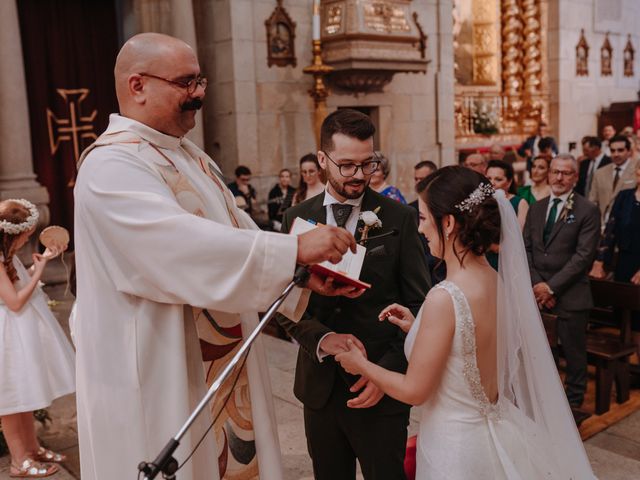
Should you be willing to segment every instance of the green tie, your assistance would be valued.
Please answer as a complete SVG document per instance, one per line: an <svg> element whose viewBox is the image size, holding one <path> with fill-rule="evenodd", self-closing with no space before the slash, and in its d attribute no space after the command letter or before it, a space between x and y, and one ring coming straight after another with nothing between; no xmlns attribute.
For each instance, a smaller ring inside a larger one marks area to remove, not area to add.
<svg viewBox="0 0 640 480"><path fill-rule="evenodd" d="M556 220L558 205L561 201L560 197L553 199L553 204L551 208L544 228L543 235L543 240L545 244L546 244L550 235Z"/></svg>

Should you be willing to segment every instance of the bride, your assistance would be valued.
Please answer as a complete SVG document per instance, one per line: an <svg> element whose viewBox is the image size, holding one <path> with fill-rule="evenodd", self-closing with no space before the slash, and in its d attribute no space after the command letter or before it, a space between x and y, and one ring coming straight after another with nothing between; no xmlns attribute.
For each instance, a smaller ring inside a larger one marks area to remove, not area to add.
<svg viewBox="0 0 640 480"><path fill-rule="evenodd" d="M406 374L395 373L369 362L355 345L335 357L348 372L366 376L389 396L421 408L416 460L418 480L515 479L519 480L542 479L595 479L578 433L553 360L532 291L526 256L517 218L503 192L494 192L487 179L474 171L461 167L445 167L429 176L420 200L420 231L427 238L432 253L447 262L447 279L432 288L415 320L407 308L394 304L383 310L379 319L391 321L408 333L404 351L410 363ZM495 273L484 257L491 245L500 242L499 272Z"/></svg>

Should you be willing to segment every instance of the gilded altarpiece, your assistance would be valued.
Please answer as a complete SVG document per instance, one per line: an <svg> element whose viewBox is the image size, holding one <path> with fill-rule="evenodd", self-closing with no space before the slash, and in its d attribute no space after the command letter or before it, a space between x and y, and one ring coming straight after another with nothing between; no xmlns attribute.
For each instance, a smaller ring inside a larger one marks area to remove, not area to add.
<svg viewBox="0 0 640 480"><path fill-rule="evenodd" d="M453 7L456 96L455 100L456 142L459 148L487 145L491 143L518 144L524 136L535 129L539 120L546 118L548 109L547 77L545 61L546 57L546 14L547 4L545 0L454 0Z"/></svg>

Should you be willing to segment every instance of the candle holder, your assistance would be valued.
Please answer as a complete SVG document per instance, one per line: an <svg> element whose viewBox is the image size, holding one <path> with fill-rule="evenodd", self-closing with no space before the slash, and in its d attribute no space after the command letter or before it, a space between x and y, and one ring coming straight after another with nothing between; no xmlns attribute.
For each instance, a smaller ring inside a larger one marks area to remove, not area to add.
<svg viewBox="0 0 640 480"><path fill-rule="evenodd" d="M315 131L316 141L319 149L320 141L320 131L322 123L327 115L326 99L329 95L329 91L325 84L324 77L333 71L334 68L323 63L322 54L322 47L321 40L313 40L312 44L313 60L312 64L303 69L303 73L312 75L314 80L312 87L308 91L309 95L313 98L315 109Z"/></svg>

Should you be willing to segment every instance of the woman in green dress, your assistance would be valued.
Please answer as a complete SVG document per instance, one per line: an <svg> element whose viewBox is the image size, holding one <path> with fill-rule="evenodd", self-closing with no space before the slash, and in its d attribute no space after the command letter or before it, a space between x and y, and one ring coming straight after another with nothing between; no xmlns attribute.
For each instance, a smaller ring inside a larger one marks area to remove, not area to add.
<svg viewBox="0 0 640 480"><path fill-rule="evenodd" d="M522 198L515 194L516 188L514 177L514 170L511 164L498 160L493 160L488 163L486 176L490 181L495 190L503 190L505 193L516 213L521 229L523 229L528 209L528 203ZM487 262L497 271L499 258L497 245L486 253Z"/></svg>
<svg viewBox="0 0 640 480"><path fill-rule="evenodd" d="M550 188L548 182L548 175L550 160L548 156L544 155L539 155L534 158L531 171L531 178L532 184L520 187L517 192L517 195L526 201L530 205L550 195Z"/></svg>
<svg viewBox="0 0 640 480"><path fill-rule="evenodd" d="M491 160L488 164L486 176L489 179L495 190L503 190L511 203L515 211L522 230L524 226L528 209L528 203L522 198L516 194L516 186L514 180L514 171L512 166L508 163L498 160Z"/></svg>

